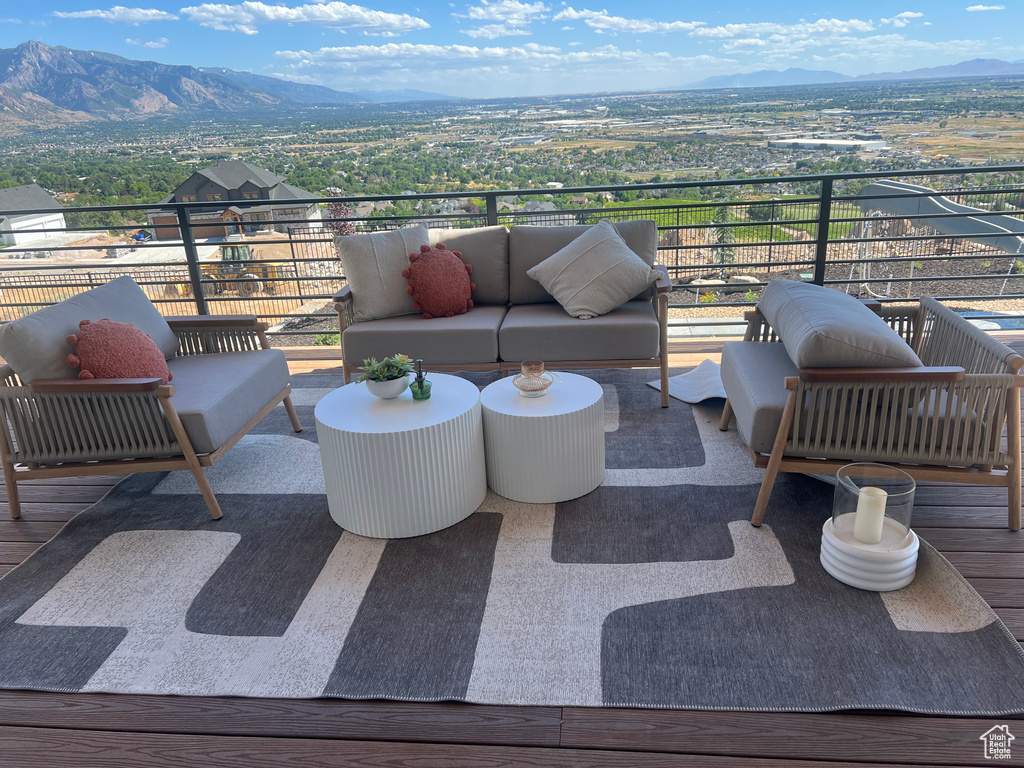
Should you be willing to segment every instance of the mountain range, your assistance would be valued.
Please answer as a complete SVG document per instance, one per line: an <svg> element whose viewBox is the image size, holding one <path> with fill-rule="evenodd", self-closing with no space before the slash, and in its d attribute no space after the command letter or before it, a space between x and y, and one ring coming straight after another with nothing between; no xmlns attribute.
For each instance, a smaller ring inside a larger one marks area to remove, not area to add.
<svg viewBox="0 0 1024 768"><path fill-rule="evenodd" d="M734 88L821 84L844 82L850 83L891 80L926 79L1024 75L1024 62L1008 62L996 59L975 59L952 65L916 69L907 71L874 73L852 77L834 71L791 68L784 70L760 70L755 72L711 77L684 87L690 89Z"/></svg>
<svg viewBox="0 0 1024 768"><path fill-rule="evenodd" d="M0 133L12 133L31 126L47 128L63 124L102 120L124 120L185 111L252 112L256 110L283 109L300 104L336 104L443 99L452 97L418 91L365 91L341 92L323 86L309 85L221 68L201 68L134 60L104 52L75 50L31 40L12 49L0 49Z"/></svg>
<svg viewBox="0 0 1024 768"><path fill-rule="evenodd" d="M297 83L279 78L222 68L175 65L129 59L109 53L77 50L30 41L11 49L0 49L0 133L16 133L31 127L46 128L89 121L142 119L150 116L203 111L248 113L293 108L299 105L334 105L451 99L445 95L413 90L387 91L339 91L323 86ZM1024 62L1009 62L993 59L977 59L953 65L900 72L887 72L851 77L836 72L799 69L775 70L712 77L690 85L686 89L762 87L904 79L1024 75Z"/></svg>

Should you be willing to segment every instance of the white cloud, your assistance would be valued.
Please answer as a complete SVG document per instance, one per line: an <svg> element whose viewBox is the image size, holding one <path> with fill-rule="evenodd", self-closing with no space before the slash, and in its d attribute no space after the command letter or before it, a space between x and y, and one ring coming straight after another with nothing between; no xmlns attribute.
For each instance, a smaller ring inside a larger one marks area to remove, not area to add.
<svg viewBox="0 0 1024 768"><path fill-rule="evenodd" d="M161 38L157 40L145 41L138 39L126 38L125 43L132 45L141 46L145 48L153 49L157 49L165 47L169 41L167 38Z"/></svg>
<svg viewBox="0 0 1024 768"><path fill-rule="evenodd" d="M588 50L568 50L532 43L516 46L435 45L407 43L320 48L314 51L284 50L275 53L283 69L302 75L318 75L321 83L346 83L356 76L361 83L379 84L388 87L420 87L438 91L440 81L446 83L450 93L459 86L479 94L482 90L550 93L572 79L572 89L612 90L633 87L640 76L652 87L665 87L682 84L681 73L736 66L736 60L708 56L678 57L668 53L648 50L624 50L610 45Z"/></svg>
<svg viewBox="0 0 1024 768"><path fill-rule="evenodd" d="M527 3L519 2L519 0L497 0L493 3L486 0L481 0L481 5L468 8L468 18L475 20L503 22L515 26L526 26L536 19L545 18L550 9L543 2Z"/></svg>
<svg viewBox="0 0 1024 768"><path fill-rule="evenodd" d="M901 28L907 26L911 19L919 18L925 15L923 13L907 11L899 14L891 18L883 18L880 20L882 24L891 24L897 28Z"/></svg>
<svg viewBox="0 0 1024 768"><path fill-rule="evenodd" d="M690 33L692 37L720 39L759 37L763 35L776 35L786 37L805 36L827 34L838 34L871 31L875 29L874 24L869 20L852 19L848 20L830 19L820 19L814 22L801 22L794 24L785 24L769 22L730 24L713 27L699 27Z"/></svg>
<svg viewBox="0 0 1024 768"><path fill-rule="evenodd" d="M517 0L481 0L481 5L469 7L467 15L453 14L456 18L468 18L474 21L489 21L495 23L485 24L466 30L459 30L470 37L492 39L499 37L530 34L527 28L533 21L547 18L550 8L542 2L524 3Z"/></svg>
<svg viewBox="0 0 1024 768"><path fill-rule="evenodd" d="M522 35L531 35L529 31L523 28L506 25L498 22L498 24L488 24L466 30L460 30L465 34L475 39L483 38L486 39L494 39L500 37Z"/></svg>
<svg viewBox="0 0 1024 768"><path fill-rule="evenodd" d="M673 32L689 32L703 25L703 22L685 22L681 21L663 22L646 19L632 19L609 15L607 11L577 10L571 7L567 7L552 18L556 21L569 21L582 20L586 25L599 32L644 33L663 34Z"/></svg>
<svg viewBox="0 0 1024 768"><path fill-rule="evenodd" d="M131 8L120 6L114 6L106 10L98 9L68 12L54 11L53 15L59 18L74 19L98 19L113 23L125 23L135 26L152 21L172 21L178 19L176 15L157 9Z"/></svg>
<svg viewBox="0 0 1024 768"><path fill-rule="evenodd" d="M990 6L982 5L974 5L966 8L966 11L971 12L985 11L1004 10L1006 6L1000 5L994 5Z"/></svg>
<svg viewBox="0 0 1024 768"><path fill-rule="evenodd" d="M255 0L248 0L235 5L208 3L202 5L182 8L181 12L200 25L223 31L235 31L251 35L258 34L259 25L279 23L323 27L386 36L392 36L413 30L430 28L429 24L423 19L406 14L387 13L341 2L331 2L290 7L279 5L271 5Z"/></svg>

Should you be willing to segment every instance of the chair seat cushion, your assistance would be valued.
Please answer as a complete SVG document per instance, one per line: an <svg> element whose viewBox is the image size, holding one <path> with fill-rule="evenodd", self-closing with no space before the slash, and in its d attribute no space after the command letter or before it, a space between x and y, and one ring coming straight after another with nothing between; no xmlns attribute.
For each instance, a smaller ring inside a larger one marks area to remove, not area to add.
<svg viewBox="0 0 1024 768"><path fill-rule="evenodd" d="M342 340L344 359L351 365L360 365L365 358L381 359L399 353L424 360L425 364L492 363L498 361L498 330L507 311L505 306L476 306L463 315L426 319L421 315L407 315L354 324L345 329Z"/></svg>
<svg viewBox="0 0 1024 768"><path fill-rule="evenodd" d="M740 435L752 450L763 453L770 453L780 424L788 395L783 379L799 375L783 343L755 342L727 342L723 347L721 369L723 384L734 412Z"/></svg>
<svg viewBox="0 0 1024 768"><path fill-rule="evenodd" d="M659 355L659 322L650 300L633 300L606 314L591 319L583 320L572 317L558 304L549 303L513 306L502 324L499 336L499 351L503 361L519 361L535 359L548 361L611 360L647 360Z"/></svg>
<svg viewBox="0 0 1024 768"><path fill-rule="evenodd" d="M197 453L209 453L220 447L289 384L289 372L284 353L279 350L257 350L176 357L169 361L175 392L172 402Z"/></svg>

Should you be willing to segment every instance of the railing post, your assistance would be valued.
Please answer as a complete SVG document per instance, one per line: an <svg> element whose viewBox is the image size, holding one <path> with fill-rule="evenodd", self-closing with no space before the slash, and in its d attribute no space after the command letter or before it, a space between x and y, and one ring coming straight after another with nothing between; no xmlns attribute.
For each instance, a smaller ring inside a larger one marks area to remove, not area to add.
<svg viewBox="0 0 1024 768"><path fill-rule="evenodd" d="M498 222L497 193L485 193L487 225L490 226L496 226Z"/></svg>
<svg viewBox="0 0 1024 768"><path fill-rule="evenodd" d="M187 263L192 291L198 314L205 315L209 313L203 292L202 277L198 253L187 209L181 205L175 207Z"/></svg>
<svg viewBox="0 0 1024 768"><path fill-rule="evenodd" d="M827 177L822 180L819 204L814 271L812 281L815 285L824 285L830 225L833 183L833 177Z"/></svg>

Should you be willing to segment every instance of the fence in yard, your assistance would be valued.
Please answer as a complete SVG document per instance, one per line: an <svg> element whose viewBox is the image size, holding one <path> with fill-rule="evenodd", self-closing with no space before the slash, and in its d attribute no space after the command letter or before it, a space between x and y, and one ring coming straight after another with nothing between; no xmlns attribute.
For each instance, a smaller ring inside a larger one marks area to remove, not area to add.
<svg viewBox="0 0 1024 768"><path fill-rule="evenodd" d="M563 189L492 191L317 199L321 203L342 203L375 209L340 219L325 215L322 220L266 222L267 229L241 236L196 239L194 228L209 229L210 202L130 207L133 216L158 209L175 212L182 240L129 242L130 226L110 229L120 242L106 242L85 228L68 227L62 243L50 240L0 248L0 322L12 320L124 274L133 277L165 315L254 313L269 324L273 335L313 337L337 329L331 298L345 283L335 247L335 231L370 232L419 223L432 227L588 225L600 220L654 219L659 229L659 261L668 267L675 286L671 310L705 309L711 304L735 308L734 315L757 300L766 282L779 277L808 280L862 297L901 302L927 294L966 308L1024 306L1024 182L1024 165L924 171L800 176ZM252 258L237 269L221 259L222 246L247 245ZM62 209L79 212L127 210L125 206ZM240 210L266 201L231 201ZM670 325L691 323L676 311ZM0 216L23 213L0 210Z"/></svg>

